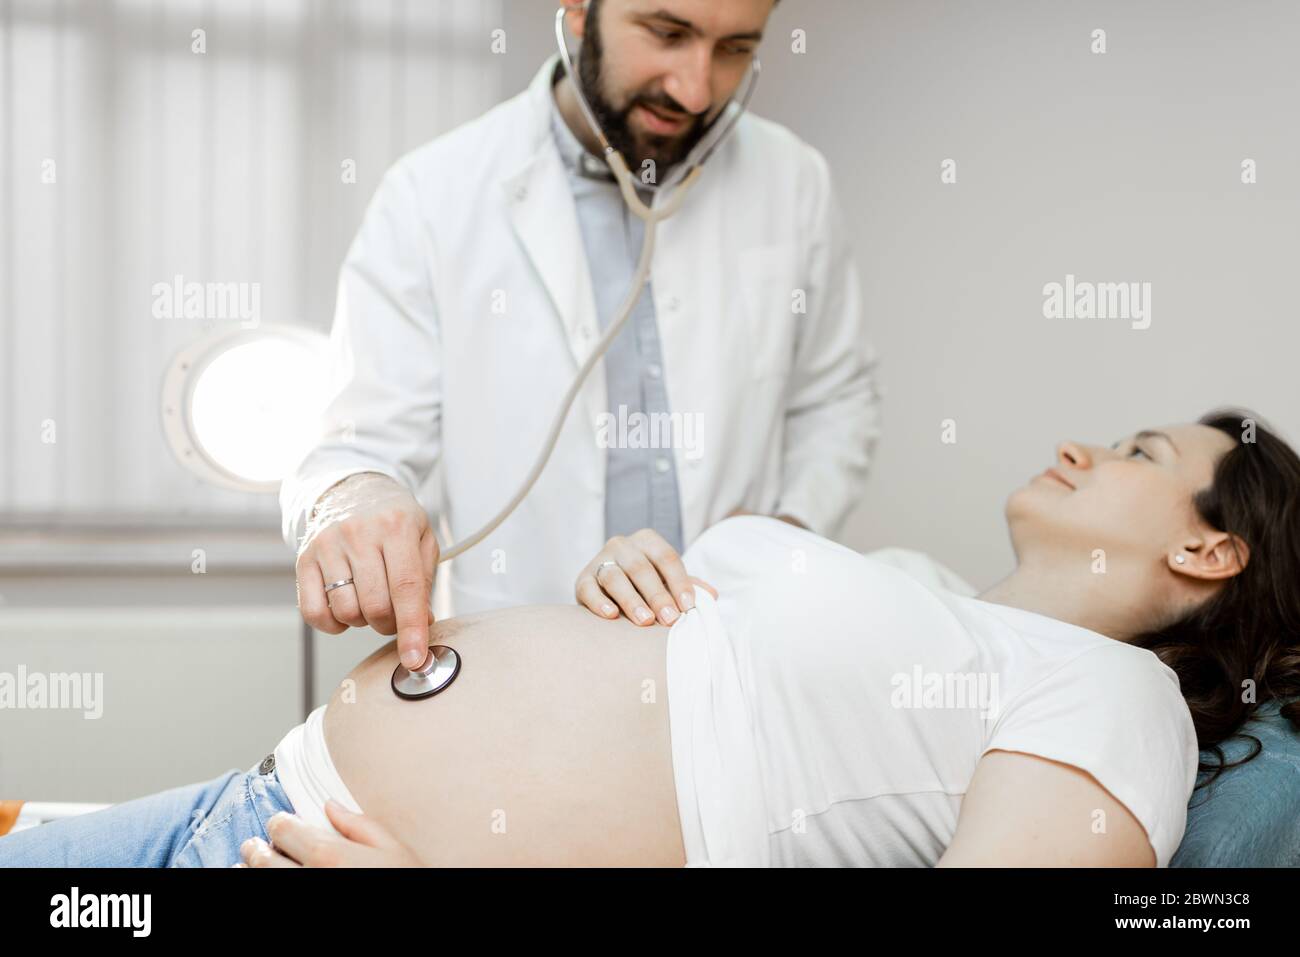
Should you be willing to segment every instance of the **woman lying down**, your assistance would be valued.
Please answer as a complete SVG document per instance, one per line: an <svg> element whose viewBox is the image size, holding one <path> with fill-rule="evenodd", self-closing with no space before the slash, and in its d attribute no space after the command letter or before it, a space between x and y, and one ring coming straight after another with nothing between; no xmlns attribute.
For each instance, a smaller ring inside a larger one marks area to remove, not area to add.
<svg viewBox="0 0 1300 957"><path fill-rule="evenodd" d="M1061 443L1056 465L1011 493L1005 509L1018 564L1010 576L976 598L949 592L785 522L746 514L705 530L681 557L687 572L717 590L695 589L695 605L668 627L604 619L579 606L520 607L453 619L433 625L432 641L457 648L463 670L445 692L418 702L396 698L389 685L397 659L391 643L355 667L333 696L257 767L0 838L0 865L229 866L241 860L241 844L275 838L277 862L454 865L1037 865L1166 866L1181 840L1200 755L1238 730L1260 701L1300 694L1300 459L1265 427L1228 411L1156 432L1141 431L1109 447Z"/></svg>

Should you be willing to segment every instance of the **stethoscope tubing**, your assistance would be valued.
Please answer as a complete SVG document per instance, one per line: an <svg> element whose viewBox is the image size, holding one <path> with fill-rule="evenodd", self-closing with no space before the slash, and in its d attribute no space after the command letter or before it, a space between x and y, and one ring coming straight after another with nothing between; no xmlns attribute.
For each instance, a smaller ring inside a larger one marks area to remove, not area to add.
<svg viewBox="0 0 1300 957"><path fill-rule="evenodd" d="M578 369L546 434L542 449L521 486L505 505L481 528L440 552L438 563L447 562L478 544L499 527L531 491L553 452L569 412L585 380L626 324L649 278L653 257L658 223L676 213L701 173L703 164L732 129L747 107L759 70L757 57L753 59L750 79L738 111L734 109L718 135L706 146L710 133L695 147L683 165L686 171L669 192L664 188L655 188L656 205L646 205L637 193L634 178L621 154L610 145L581 89L573 61L568 52L564 28L566 8L557 10L556 33L561 59L573 86L583 113L604 150L604 158L615 176L624 202L645 224L643 243L634 277L619 307L616 320L611 323ZM436 684L415 679L415 674L398 663L391 681L393 693L406 700L418 700L437 694L451 684L460 672L460 658L453 648L443 647L444 652L454 661L454 667ZM437 645L430 649L419 672L431 665ZM734 100L723 110L731 110Z"/></svg>
<svg viewBox="0 0 1300 957"><path fill-rule="evenodd" d="M636 272L617 314L577 372L546 435L541 451L519 489L498 512L478 530L440 551L438 563L447 562L478 544L499 527L531 491L553 452L569 412L588 375L626 324L649 278L658 223L676 213L702 171L703 164L734 127L747 108L760 70L757 56L751 62L751 74L738 110L733 110L720 132L706 148L702 140L695 149L701 154L693 159L689 155L684 164L687 171L669 193L660 187L655 199L663 199L653 206L645 204L637 193L634 178L621 154L610 145L581 89L573 59L569 54L564 25L567 8L561 7L556 13L556 36L561 58L583 113L603 148L605 160L616 177L624 203L645 223L644 238ZM735 105L734 97L724 111Z"/></svg>

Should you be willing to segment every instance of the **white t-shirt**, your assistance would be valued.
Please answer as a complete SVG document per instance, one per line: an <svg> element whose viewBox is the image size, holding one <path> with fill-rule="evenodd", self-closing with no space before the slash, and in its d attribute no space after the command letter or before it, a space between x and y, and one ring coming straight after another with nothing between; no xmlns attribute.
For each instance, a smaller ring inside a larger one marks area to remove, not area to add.
<svg viewBox="0 0 1300 957"><path fill-rule="evenodd" d="M923 584L906 572L776 519L740 515L709 528L683 554L686 569L720 590L716 604L701 589L699 609L683 616L670 634L668 679L674 763L688 864L933 866L954 837L961 802L981 755L994 748L1026 752L1083 768L1130 810L1145 828L1162 868L1180 844L1199 757L1194 727L1175 674L1151 652L1051 618Z"/></svg>

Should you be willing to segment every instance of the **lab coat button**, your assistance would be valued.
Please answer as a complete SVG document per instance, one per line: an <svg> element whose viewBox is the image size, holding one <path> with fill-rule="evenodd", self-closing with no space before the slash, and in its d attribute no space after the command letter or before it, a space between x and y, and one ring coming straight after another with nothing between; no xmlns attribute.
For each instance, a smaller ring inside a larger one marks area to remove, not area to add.
<svg viewBox="0 0 1300 957"><path fill-rule="evenodd" d="M526 199L527 195L527 187L521 186L515 191L515 199L518 201L522 201Z"/></svg>
<svg viewBox="0 0 1300 957"><path fill-rule="evenodd" d="M661 456L655 460L655 466L658 472L665 473L670 469L671 464L668 458Z"/></svg>
<svg viewBox="0 0 1300 957"><path fill-rule="evenodd" d="M676 311L680 303L676 296L670 296L666 302L666 306L669 311Z"/></svg>

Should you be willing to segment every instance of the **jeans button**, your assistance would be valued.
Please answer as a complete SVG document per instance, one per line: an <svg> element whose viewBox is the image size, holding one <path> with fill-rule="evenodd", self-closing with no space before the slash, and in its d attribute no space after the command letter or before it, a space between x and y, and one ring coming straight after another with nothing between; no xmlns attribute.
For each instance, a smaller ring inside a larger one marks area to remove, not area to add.
<svg viewBox="0 0 1300 957"><path fill-rule="evenodd" d="M259 773L263 775L270 774L275 768L275 762L274 755L273 753L266 756L259 766Z"/></svg>

